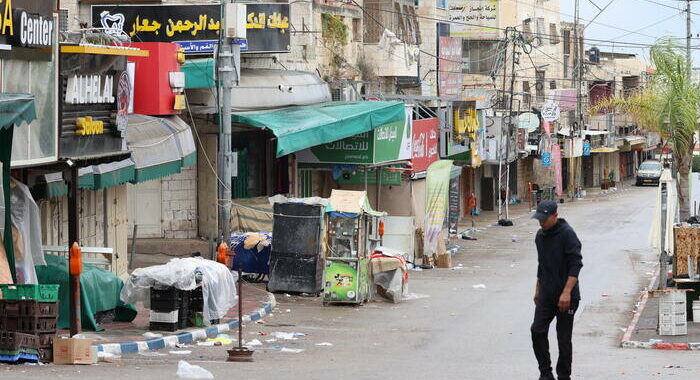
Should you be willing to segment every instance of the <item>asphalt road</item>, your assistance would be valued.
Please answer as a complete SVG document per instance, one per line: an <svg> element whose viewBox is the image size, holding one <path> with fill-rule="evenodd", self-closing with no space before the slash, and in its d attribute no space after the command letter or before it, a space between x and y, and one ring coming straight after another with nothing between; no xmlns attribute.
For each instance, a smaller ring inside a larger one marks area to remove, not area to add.
<svg viewBox="0 0 700 380"><path fill-rule="evenodd" d="M193 351L185 355L172 354L163 349L164 356L128 355L116 364L101 363L95 366L0 366L0 377L11 375L18 379L39 377L152 379L175 378L178 360L183 359L206 368L219 378L262 379L492 379L537 379L537 367L530 345L529 327L534 309L532 301L536 268L536 256L533 239L537 226L534 220L522 218L512 227L494 227L479 233L477 241L459 241L463 248L453 260L455 267L462 263L462 269L438 269L411 273L410 291L422 297L396 305L383 302L373 302L361 307L322 307L319 299L278 295L278 306L273 316L265 319L265 324L248 324L245 339L258 339L262 343L253 363L227 363L225 350L220 347L195 347L175 349ZM630 311L641 289L648 284L655 258L647 243L655 188L634 188L594 201L582 201L561 205L560 214L574 227L583 243L584 267L580 275L582 300L574 327L574 379L688 379L700 376L700 353L619 348L619 341L631 317ZM307 334L295 340L267 341L275 332L297 332ZM305 350L299 353L281 352L281 347ZM556 358L553 330L550 337Z"/></svg>

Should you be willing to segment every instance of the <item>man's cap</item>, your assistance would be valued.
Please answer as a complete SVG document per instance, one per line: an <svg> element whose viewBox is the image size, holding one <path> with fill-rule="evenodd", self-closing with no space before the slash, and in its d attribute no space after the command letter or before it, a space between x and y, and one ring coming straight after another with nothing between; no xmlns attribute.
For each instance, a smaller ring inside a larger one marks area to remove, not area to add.
<svg viewBox="0 0 700 380"><path fill-rule="evenodd" d="M532 218L543 221L553 214L557 213L557 202L550 200L542 200L538 205L535 213Z"/></svg>

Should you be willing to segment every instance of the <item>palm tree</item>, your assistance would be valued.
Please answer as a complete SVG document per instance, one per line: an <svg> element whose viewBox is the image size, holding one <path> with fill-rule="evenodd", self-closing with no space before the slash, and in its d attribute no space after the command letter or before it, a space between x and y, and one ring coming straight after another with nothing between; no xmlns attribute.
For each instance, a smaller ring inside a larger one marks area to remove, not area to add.
<svg viewBox="0 0 700 380"><path fill-rule="evenodd" d="M677 188L679 197L679 212L681 220L686 220L690 215L689 177L695 144L695 133L698 129L698 119L700 115L700 88L692 82L683 49L668 40L663 40L656 43L650 50L651 61L656 70L645 87L640 91L627 97L617 96L600 101L589 109L589 113L617 110L628 113L644 130L658 133L672 148L675 167L678 172Z"/></svg>

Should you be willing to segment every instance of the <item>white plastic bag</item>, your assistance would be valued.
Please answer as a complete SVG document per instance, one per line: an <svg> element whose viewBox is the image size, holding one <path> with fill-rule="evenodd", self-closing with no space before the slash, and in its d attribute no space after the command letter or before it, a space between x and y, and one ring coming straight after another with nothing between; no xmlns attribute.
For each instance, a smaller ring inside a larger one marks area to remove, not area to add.
<svg viewBox="0 0 700 380"><path fill-rule="evenodd" d="M184 360L180 360L178 364L178 369L176 373L177 377L184 379L214 379L213 374L209 371L199 366L190 364Z"/></svg>

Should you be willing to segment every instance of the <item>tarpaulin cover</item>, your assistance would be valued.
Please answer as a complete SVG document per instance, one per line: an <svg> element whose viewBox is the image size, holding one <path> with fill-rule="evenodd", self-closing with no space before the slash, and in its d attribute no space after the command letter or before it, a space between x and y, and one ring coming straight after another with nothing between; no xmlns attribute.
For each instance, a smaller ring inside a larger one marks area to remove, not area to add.
<svg viewBox="0 0 700 380"><path fill-rule="evenodd" d="M336 141L362 133L370 131L384 124L405 119L405 107L403 102L359 101L357 102L329 102L311 105L289 107L264 111L236 112L232 114L232 121L256 127L270 129L277 138L277 156L279 157L311 147Z"/></svg>
<svg viewBox="0 0 700 380"><path fill-rule="evenodd" d="M25 122L29 123L36 119L36 115L34 99L33 95L0 93L0 129L8 128Z"/></svg>
<svg viewBox="0 0 700 380"><path fill-rule="evenodd" d="M204 323L208 324L210 320L223 318L237 300L236 277L225 265L198 257L190 258L176 258L163 265L153 266L134 270L121 291L121 300L128 303L142 302L146 308L150 308L150 289L155 286L172 287L183 290L194 290L197 286L196 273L201 273L201 281L203 297L203 315Z"/></svg>
<svg viewBox="0 0 700 380"><path fill-rule="evenodd" d="M115 309L115 321L131 322L137 314L136 308L132 305L126 305L120 299L120 292L124 284L122 280L111 272L89 264L83 264L83 271L80 277L81 299L81 320L83 329L95 331L99 330L94 317L96 313ZM48 254L44 256L48 265L42 266L36 266L36 272L40 284L59 284L59 310L58 329L66 329L70 327L69 286L68 258Z"/></svg>

